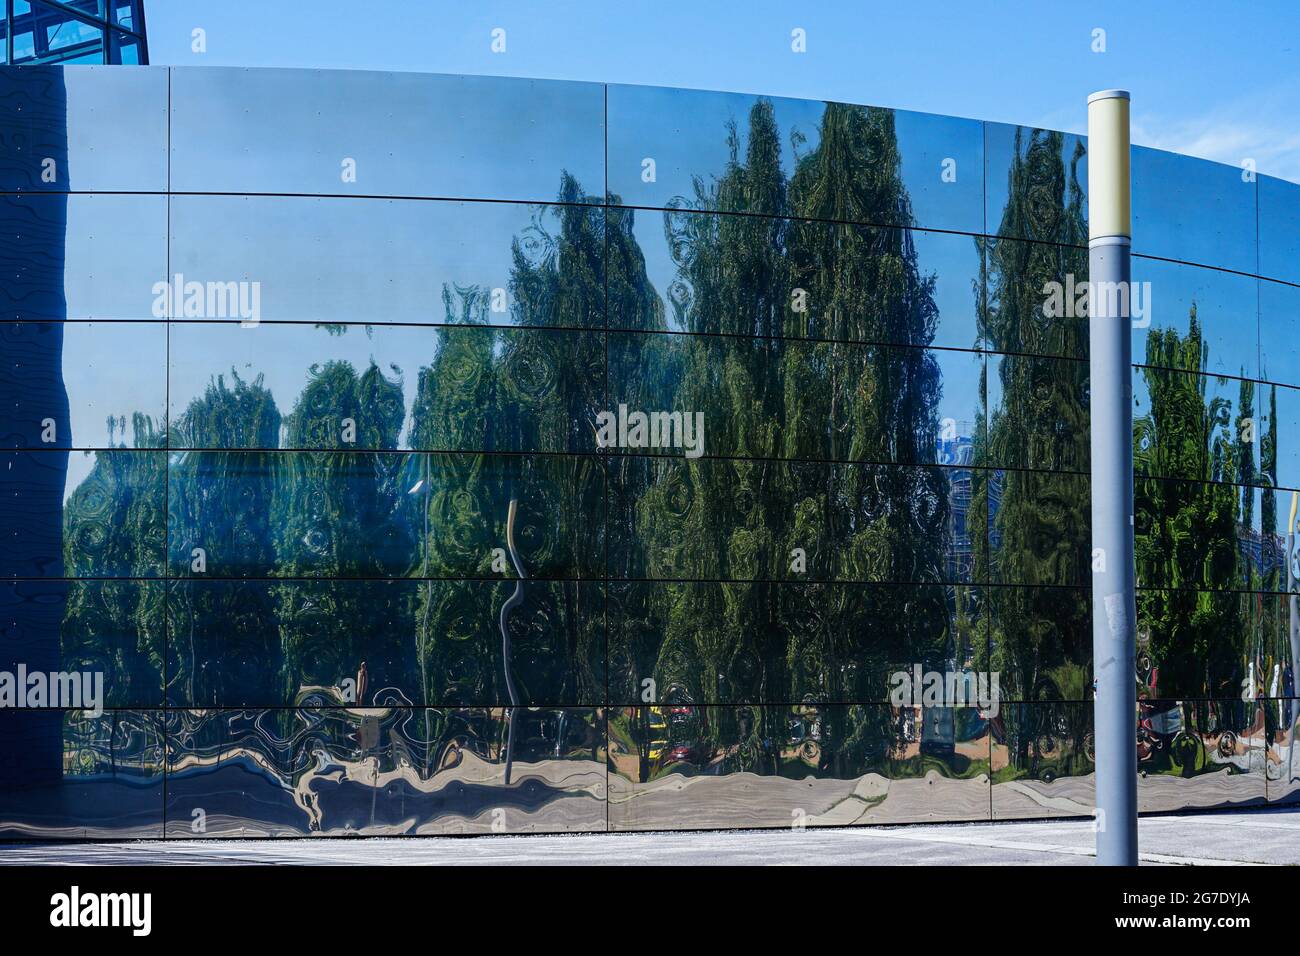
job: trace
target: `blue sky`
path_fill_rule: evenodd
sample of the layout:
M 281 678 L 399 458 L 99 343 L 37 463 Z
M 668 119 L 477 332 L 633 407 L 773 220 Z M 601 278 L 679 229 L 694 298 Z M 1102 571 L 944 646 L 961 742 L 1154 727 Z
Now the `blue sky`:
M 639 3 L 587 0 L 445 2 L 441 0 L 146 0 L 151 57 L 154 64 L 316 67 L 545 77 L 739 91 L 870 104 L 1083 131 L 1086 94 L 1099 88 L 1126 87 L 1133 92 L 1134 142 L 1235 164 L 1253 158 L 1259 171 L 1300 182 L 1300 2 L 1263 0 L 1247 4 L 1182 0 L 1060 2 L 1056 0 L 987 0 L 981 3 L 856 0 L 799 4 L 752 0 Z M 791 52 L 791 30 L 805 30 L 807 52 Z M 191 51 L 193 29 L 206 31 L 206 53 Z M 491 52 L 492 30 L 505 30 L 506 52 Z M 1105 52 L 1093 52 L 1095 30 L 1105 30 Z

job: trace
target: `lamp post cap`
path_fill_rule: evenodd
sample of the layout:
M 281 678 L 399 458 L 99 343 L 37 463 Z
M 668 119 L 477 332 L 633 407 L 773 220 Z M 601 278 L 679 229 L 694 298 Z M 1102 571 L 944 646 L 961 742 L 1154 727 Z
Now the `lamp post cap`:
M 1102 99 L 1118 99 L 1129 100 L 1131 99 L 1129 91 L 1120 89 L 1109 89 L 1096 92 L 1089 95 L 1088 100 L 1089 104 Z

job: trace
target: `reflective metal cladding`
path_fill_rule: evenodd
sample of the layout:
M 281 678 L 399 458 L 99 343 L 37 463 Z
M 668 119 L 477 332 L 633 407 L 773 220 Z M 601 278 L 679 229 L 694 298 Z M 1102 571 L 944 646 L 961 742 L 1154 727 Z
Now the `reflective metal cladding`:
M 837 103 L 586 83 L 326 70 L 0 68 L 0 359 L 0 836 L 6 839 L 488 833 L 959 821 L 1092 814 L 1087 140 L 1073 134 Z M 1141 147 L 1134 150 L 1134 389 L 1140 801 L 1150 812 L 1296 800 L 1300 465 L 1300 277 L 1296 265 L 1300 185 Z

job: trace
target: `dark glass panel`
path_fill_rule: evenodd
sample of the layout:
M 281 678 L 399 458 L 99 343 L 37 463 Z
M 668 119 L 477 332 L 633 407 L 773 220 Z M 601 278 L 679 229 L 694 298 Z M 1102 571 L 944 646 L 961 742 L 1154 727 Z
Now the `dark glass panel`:
M 1248 380 L 1148 367 L 1133 368 L 1134 466 L 1137 475 L 1255 484 L 1273 482 L 1267 470 L 1269 443 L 1275 440 L 1268 423 L 1273 419 L 1273 388 Z
M 420 569 L 422 510 L 428 500 L 423 459 L 412 454 L 349 452 L 173 452 L 168 469 L 169 538 L 171 573 L 176 576 L 253 577 L 383 577 L 417 575 Z
M 93 707 L 95 694 L 100 708 L 157 707 L 162 703 L 164 639 L 164 584 L 160 581 L 103 580 L 81 581 L 27 580 L 0 585 L 0 633 L 5 637 L 0 655 L 0 670 L 13 674 L 21 663 L 32 673 L 57 671 L 85 675 L 81 685 L 82 701 L 64 701 L 65 705 Z
M 987 380 L 988 424 L 987 451 L 981 460 L 998 467 L 1085 472 L 1089 469 L 1089 367 L 1086 362 L 1025 355 L 989 355 Z
M 1089 479 L 1083 475 L 1006 471 L 992 476 L 986 493 L 989 501 L 989 544 L 991 580 L 1005 584 L 1084 586 L 1091 581 L 1091 520 Z
M 672 455 L 881 461 L 885 462 L 973 464 L 975 422 L 982 418 L 983 355 L 978 353 L 770 339 L 635 333 L 610 335 L 610 404 L 620 421 L 619 445 L 634 452 Z M 681 415 L 670 421 L 663 415 Z
M 1251 567 L 1261 568 L 1263 561 L 1253 555 L 1260 550 L 1260 492 L 1255 489 L 1219 483 L 1148 478 L 1135 480 L 1134 525 L 1138 585 L 1150 588 L 1166 587 L 1211 590 L 1245 588 L 1258 583 L 1258 572 L 1253 577 Z
M 515 589 L 512 581 L 208 581 L 174 582 L 169 593 L 170 703 L 192 707 L 503 705 L 511 703 L 505 677 L 500 610 Z M 510 672 L 522 703 L 533 706 L 595 700 L 604 697 L 604 603 L 598 583 L 527 582 L 522 602 L 508 617 Z
M 168 742 L 167 835 L 171 837 L 398 835 L 553 832 L 605 829 L 605 711 L 589 708 L 516 708 L 513 721 L 499 708 L 234 711 L 177 711 L 169 714 Z
M 614 585 L 610 613 L 610 699 L 629 706 L 649 699 L 666 704 L 765 703 L 889 700 L 898 673 L 910 678 L 914 666 L 943 672 L 983 667 L 987 659 L 982 590 L 965 586 L 923 585 L 911 586 L 773 583 L 637 582 Z
M 157 839 L 163 837 L 163 715 L 155 711 L 107 711 L 96 717 L 84 711 L 29 711 L 0 709 L 0 839 Z
M 981 332 L 989 350 L 1084 359 L 1088 358 L 1089 340 L 1086 294 L 1089 264 L 1087 249 L 1077 247 L 1004 239 L 982 239 L 987 270 L 987 287 L 985 304 L 979 316 Z
M 1021 701 L 1090 701 L 1092 696 L 1092 664 L 1091 591 L 1077 587 L 1032 587 L 1005 586 L 989 588 L 992 671 L 999 674 L 999 688 L 1002 699 Z
M 828 465 L 768 461 L 652 459 L 628 457 L 614 464 L 610 566 L 612 577 L 684 580 L 823 580 L 899 582 L 941 582 L 955 575 L 968 579 L 972 572 L 967 511 L 984 505 L 971 499 L 970 472 L 963 469 L 915 466 Z
M 1092 816 L 1095 809 L 1093 711 L 1092 702 L 1041 702 L 1031 703 L 1006 703 L 992 725 L 992 760 L 993 766 L 992 811 L 994 820 L 1072 816 Z
M 1138 674 L 1140 695 L 1153 698 L 1177 696 L 1204 698 L 1247 695 L 1254 679 L 1264 680 L 1260 672 L 1263 658 L 1251 663 L 1271 642 L 1264 640 L 1270 631 L 1277 629 L 1278 603 L 1274 595 L 1222 591 L 1164 590 L 1145 587 L 1137 593 L 1138 625 Z
M 804 704 L 766 707 L 673 705 L 626 707 L 609 712 L 609 825 L 611 830 L 697 829 L 827 826 L 950 820 L 987 820 L 989 815 L 990 724 L 976 707 L 892 707 L 886 704 L 824 705 Z
M 593 457 L 561 456 L 499 456 L 442 454 L 428 456 L 428 514 L 423 526 L 428 576 L 436 578 L 495 577 L 516 578 L 515 562 L 508 556 L 511 503 L 516 501 L 513 538 L 526 578 L 590 579 L 603 577 L 606 553 L 606 480 L 604 463 Z

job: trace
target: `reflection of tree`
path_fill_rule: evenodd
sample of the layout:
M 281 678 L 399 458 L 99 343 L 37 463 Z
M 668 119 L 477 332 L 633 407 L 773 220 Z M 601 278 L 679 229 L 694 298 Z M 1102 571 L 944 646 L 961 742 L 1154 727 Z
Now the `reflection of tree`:
M 665 230 L 678 275 L 667 295 L 679 326 L 689 332 L 726 334 L 639 343 L 638 375 L 660 372 L 664 384 L 638 381 L 635 390 L 663 408 L 705 412 L 711 443 L 750 460 L 638 462 L 644 492 L 615 535 L 645 540 L 650 576 L 728 580 L 719 586 L 669 585 L 653 590 L 653 608 L 635 598 L 622 608 L 626 639 L 659 629 L 664 636 L 651 670 L 661 691 L 674 687 L 695 700 L 801 699 L 880 700 L 885 691 L 888 665 L 910 660 L 937 662 L 959 654 L 944 602 L 919 599 L 915 588 L 877 589 L 865 600 L 860 589 L 835 584 L 771 586 L 764 581 L 788 579 L 791 551 L 802 547 L 809 556 L 809 577 L 859 581 L 942 581 L 948 506 L 944 481 L 935 469 L 864 465 L 825 466 L 780 461 L 789 458 L 920 462 L 932 460 L 938 429 L 939 372 L 932 355 L 921 349 L 847 344 L 844 339 L 929 345 L 937 322 L 932 280 L 922 276 L 905 230 L 755 216 L 716 216 L 679 209 L 665 215 Z M 799 157 L 792 177 L 785 176 L 772 104 L 760 101 L 750 112 L 744 150 L 733 128 L 730 164 L 714 184 L 697 180 L 692 204 L 711 209 L 755 208 L 816 220 L 909 221 L 911 208 L 902 182 L 892 112 L 830 105 L 823 116 L 817 147 Z M 880 725 L 847 727 L 848 708 L 831 708 L 824 730 L 840 762 L 853 760 L 853 750 L 884 746 L 888 710 L 863 707 L 861 719 Z M 706 730 L 714 740 L 735 739 L 734 709 L 720 708 Z M 786 728 L 768 725 L 774 710 L 758 708 L 756 737 L 781 739 Z M 804 293 L 807 311 L 793 307 Z
M 272 515 L 277 575 L 286 578 L 359 579 L 408 574 L 415 548 L 400 514 L 407 483 L 403 457 L 379 453 L 396 449 L 405 416 L 400 382 L 389 381 L 373 362 L 359 375 L 349 362 L 332 361 L 311 370 L 311 378 L 284 423 L 287 447 L 323 450 L 299 452 L 278 457 Z M 290 580 L 277 589 L 286 694 L 292 695 L 303 685 L 336 685 L 366 664 L 371 691 L 399 682 L 411 633 L 410 608 L 404 605 L 404 590 L 374 585 L 321 587 Z M 347 451 L 349 444 L 368 451 Z
M 1135 457 L 1138 473 L 1185 476 L 1193 481 L 1143 480 L 1136 482 L 1136 561 L 1139 580 L 1159 585 L 1163 590 L 1144 590 L 1138 594 L 1139 612 L 1151 664 L 1160 669 L 1160 685 L 1238 698 L 1246 637 L 1237 596 L 1225 591 L 1239 584 L 1240 556 L 1236 531 L 1253 510 L 1253 490 L 1226 483 L 1251 474 L 1254 459 L 1249 443 L 1242 444 L 1242 418 L 1253 416 L 1253 384 L 1243 380 L 1239 387 L 1239 416 L 1233 421 L 1230 400 L 1219 396 L 1207 398 L 1207 345 L 1193 304 L 1186 337 L 1174 329 L 1152 330 L 1147 337 L 1147 365 L 1142 371 L 1150 396 L 1150 418 L 1135 423 Z
M 1043 317 L 1046 284 L 1086 281 L 1087 268 L 1086 229 L 1079 175 L 1082 146 L 1077 146 L 1066 160 L 1062 133 L 1017 130 L 1008 178 L 1008 198 L 996 234 L 1044 241 L 978 241 L 983 250 L 986 294 L 978 309 L 979 331 L 990 348 L 1010 353 L 989 361 L 998 380 L 988 386 L 991 394 L 1000 389 L 1001 401 L 988 415 L 987 432 L 978 440 L 988 461 L 1023 462 L 1034 468 L 1076 466 L 1087 461 L 1086 363 L 1037 358 L 1033 355 L 1086 355 L 1087 317 Z M 999 545 L 988 554 L 983 536 L 975 535 L 976 560 L 988 561 L 997 580 L 1035 585 L 1072 584 L 1087 577 L 1089 548 L 1086 485 L 1078 480 L 1010 469 L 994 480 L 977 486 L 972 504 L 974 514 L 991 508 L 991 536 Z M 1002 673 L 1001 692 L 1012 699 L 1052 698 L 1078 691 L 1070 645 L 1089 636 L 1066 633 L 1072 622 L 1078 623 L 1078 593 L 1033 587 L 997 588 L 991 634 L 992 668 Z M 1026 766 L 1032 735 L 1030 728 L 1019 726 L 1024 709 L 1007 707 L 1002 712 L 1013 766 Z

